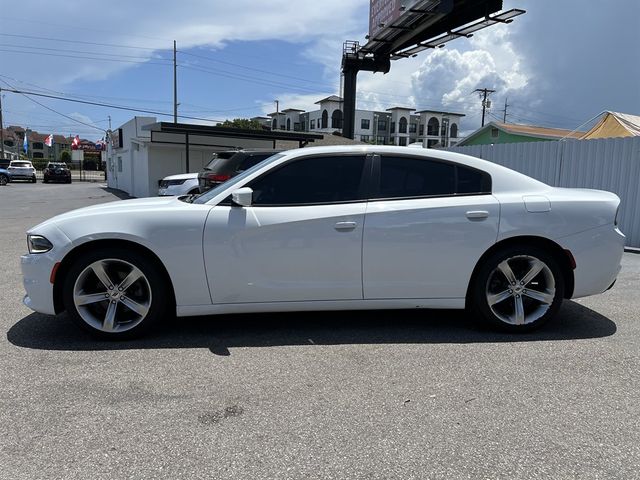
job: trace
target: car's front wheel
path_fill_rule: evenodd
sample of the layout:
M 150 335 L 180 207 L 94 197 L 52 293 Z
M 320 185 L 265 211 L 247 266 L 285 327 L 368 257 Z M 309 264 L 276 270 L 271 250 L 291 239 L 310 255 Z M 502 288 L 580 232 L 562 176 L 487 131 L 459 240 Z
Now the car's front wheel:
M 71 318 L 84 329 L 99 337 L 115 339 L 133 338 L 147 331 L 165 315 L 169 306 L 169 287 L 156 263 L 142 255 L 122 249 L 111 248 L 88 253 L 80 257 L 70 268 L 64 280 L 63 289 L 63 299 L 65 307 Z
M 36 183 L 37 181 L 36 176 L 33 176 L 31 180 L 32 183 Z
M 488 323 L 501 329 L 513 332 L 521 332 L 533 330 L 550 320 L 558 312 L 564 296 L 564 278 L 558 262 L 554 256 L 541 248 L 532 246 L 506 248 L 489 256 L 480 267 L 473 284 L 471 293 L 473 307 Z
M 5 174 L 0 174 L 0 186 L 4 186 L 7 185 L 8 182 L 9 184 L 9 180 L 8 176 L 4 175 Z

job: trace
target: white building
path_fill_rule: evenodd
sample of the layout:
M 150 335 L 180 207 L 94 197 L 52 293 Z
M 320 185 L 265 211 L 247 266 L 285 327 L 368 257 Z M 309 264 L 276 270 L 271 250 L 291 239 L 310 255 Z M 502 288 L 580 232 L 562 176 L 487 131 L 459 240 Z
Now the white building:
M 418 142 L 422 143 L 426 149 L 436 146 L 449 147 L 457 144 L 461 120 L 465 115 L 460 113 L 428 110 L 417 111 L 413 108 L 405 107 L 393 107 L 383 111 L 364 110 L 356 109 L 354 139 L 373 144 L 387 144 L 403 146 Z M 332 95 L 318 101 L 319 109 L 307 112 L 296 109 L 288 109 L 270 114 L 272 128 L 316 133 L 327 133 L 342 132 L 343 122 L 343 102 L 341 97 Z
M 210 160 L 214 152 L 232 149 L 247 148 L 269 149 L 302 147 L 305 143 L 323 140 L 321 136 L 307 133 L 260 130 L 248 130 L 190 124 L 158 123 L 154 117 L 135 117 L 112 132 L 107 154 L 107 183 L 109 187 L 123 191 L 132 196 L 139 197 L 156 196 L 159 180 L 172 174 L 200 172 Z

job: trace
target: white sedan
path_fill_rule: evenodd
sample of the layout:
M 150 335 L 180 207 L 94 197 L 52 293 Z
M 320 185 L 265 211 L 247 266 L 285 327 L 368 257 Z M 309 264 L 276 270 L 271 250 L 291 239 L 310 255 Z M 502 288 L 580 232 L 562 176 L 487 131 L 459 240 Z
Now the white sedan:
M 174 196 L 199 193 L 198 172 L 194 173 L 178 174 L 165 177 L 159 182 L 158 196 Z
M 28 231 L 29 252 L 21 260 L 26 292 L 24 303 L 36 311 L 53 315 L 65 310 L 80 326 L 102 337 L 123 338 L 140 334 L 174 311 L 179 316 L 248 312 L 363 309 L 467 308 L 489 323 L 513 332 L 527 331 L 553 318 L 563 300 L 601 293 L 612 286 L 619 271 L 625 236 L 617 229 L 618 196 L 597 190 L 554 188 L 499 165 L 451 152 L 375 146 L 301 148 L 276 155 L 198 197 L 148 198 L 115 202 L 79 209 L 53 218 Z

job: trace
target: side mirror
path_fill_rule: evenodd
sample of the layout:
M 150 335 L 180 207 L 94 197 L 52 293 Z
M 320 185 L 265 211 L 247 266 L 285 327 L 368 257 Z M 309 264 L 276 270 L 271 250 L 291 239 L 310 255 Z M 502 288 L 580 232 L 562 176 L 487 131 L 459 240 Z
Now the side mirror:
M 231 194 L 232 202 L 236 205 L 244 207 L 248 207 L 252 205 L 253 191 L 250 187 L 243 187 L 236 190 Z

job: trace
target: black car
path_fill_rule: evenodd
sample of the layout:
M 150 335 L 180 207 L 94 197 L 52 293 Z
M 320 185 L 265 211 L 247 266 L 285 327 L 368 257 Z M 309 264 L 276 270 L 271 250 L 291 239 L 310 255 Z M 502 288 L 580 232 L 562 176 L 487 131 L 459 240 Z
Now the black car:
M 61 181 L 65 183 L 71 183 L 71 172 L 65 163 L 59 162 L 49 162 L 44 170 L 43 182 L 46 183 L 50 181 Z
M 234 150 L 218 152 L 214 154 L 211 160 L 198 175 L 198 180 L 200 193 L 203 193 L 212 188 L 224 182 L 273 155 L 280 152 L 282 150 L 250 150 Z

